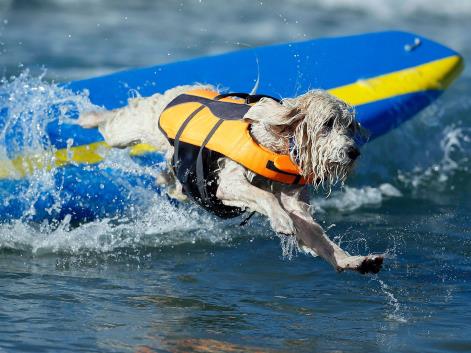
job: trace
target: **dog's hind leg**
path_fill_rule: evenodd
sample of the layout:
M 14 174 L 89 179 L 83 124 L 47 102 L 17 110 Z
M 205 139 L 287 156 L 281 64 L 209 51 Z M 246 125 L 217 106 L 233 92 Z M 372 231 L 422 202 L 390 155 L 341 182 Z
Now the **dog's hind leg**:
M 383 261 L 383 256 L 376 255 L 362 256 L 352 256 L 343 250 L 336 244 L 330 240 L 320 225 L 314 221 L 309 211 L 309 205 L 301 200 L 302 191 L 298 189 L 290 193 L 281 193 L 280 197 L 280 201 L 283 206 L 289 213 L 293 221 L 296 228 L 296 235 L 302 246 L 308 248 L 308 252 L 313 251 L 318 255 L 330 263 L 337 271 L 354 270 L 363 273 L 377 273 L 381 268 Z
M 159 131 L 157 121 L 158 115 L 154 110 L 155 105 L 154 100 L 145 98 L 136 98 L 129 101 L 128 105 L 122 108 L 108 111 L 96 112 L 88 112 L 81 115 L 77 122 L 81 126 L 85 128 L 92 128 L 97 127 L 107 143 L 112 147 L 123 148 L 141 143 L 151 144 L 159 150 L 163 152 L 167 151 L 170 146 L 168 142 Z
M 90 129 L 91 128 L 96 128 L 105 121 L 109 118 L 111 118 L 116 112 L 112 110 L 113 111 L 91 111 L 82 113 L 77 121 L 77 124 L 84 128 Z

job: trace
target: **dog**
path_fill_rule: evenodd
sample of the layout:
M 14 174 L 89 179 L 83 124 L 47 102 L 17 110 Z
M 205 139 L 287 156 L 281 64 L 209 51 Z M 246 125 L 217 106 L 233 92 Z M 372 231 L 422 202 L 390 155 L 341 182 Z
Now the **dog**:
M 233 217 L 246 209 L 267 216 L 274 232 L 294 238 L 301 250 L 323 258 L 338 271 L 351 270 L 363 273 L 376 273 L 380 271 L 384 259 L 383 255 L 352 256 L 330 240 L 322 228 L 312 217 L 309 204 L 308 185 L 329 191 L 338 182 L 343 183 L 353 168 L 360 153 L 357 138 L 362 130 L 350 105 L 322 90 L 312 90 L 293 98 L 276 99 L 272 97 L 234 94 L 221 95 L 216 88 L 210 85 L 195 84 L 176 87 L 147 98 L 139 97 L 130 99 L 127 106 L 109 111 L 92 111 L 81 114 L 77 123 L 84 128 L 98 128 L 107 143 L 112 147 L 123 148 L 140 143 L 148 143 L 164 153 L 169 169 L 158 178 L 158 182 L 166 185 L 170 195 L 180 200 L 190 197 L 205 208 L 223 217 Z M 191 119 L 205 111 L 208 119 L 218 119 L 214 114 L 224 115 L 221 127 L 227 125 L 224 136 L 220 136 L 210 151 L 211 137 L 205 136 L 210 144 L 194 147 L 190 135 L 185 142 L 181 139 L 187 129 L 191 134 L 206 123 L 192 124 Z M 236 146 L 226 151 L 225 142 L 236 145 L 240 136 L 244 136 L 244 146 Z M 198 168 L 201 173 L 211 173 L 211 181 L 191 174 Z M 256 167 L 246 167 L 254 162 L 250 155 L 262 155 Z M 285 160 L 280 167 L 273 168 L 273 161 Z M 250 144 L 249 156 L 240 154 Z M 231 132 L 241 130 L 237 138 L 232 138 Z M 180 126 L 171 126 L 178 119 Z M 270 159 L 264 169 L 265 158 Z M 206 161 L 208 154 L 212 158 L 210 162 Z

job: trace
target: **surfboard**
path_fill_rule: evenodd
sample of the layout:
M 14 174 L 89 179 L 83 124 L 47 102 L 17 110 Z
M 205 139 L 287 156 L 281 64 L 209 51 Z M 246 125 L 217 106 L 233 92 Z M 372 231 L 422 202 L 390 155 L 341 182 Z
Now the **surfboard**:
M 257 85 L 257 93 L 266 94 L 281 98 L 295 96 L 317 88 L 324 89 L 354 106 L 360 123 L 369 131 L 370 140 L 377 138 L 406 121 L 437 98 L 462 71 L 463 60 L 459 53 L 427 38 L 411 33 L 395 31 L 326 38 L 249 49 L 144 68 L 134 69 L 94 78 L 65 83 L 61 86 L 78 94 L 86 91 L 92 104 L 109 109 L 123 107 L 132 95 L 149 96 L 179 85 L 198 83 L 208 83 L 235 92 L 249 92 Z M 53 155 L 46 166 L 38 156 L 27 155 L 9 147 L 22 133 L 6 134 L 4 140 L 6 155 L 0 162 L 0 220 L 24 218 L 34 221 L 61 219 L 68 215 L 72 220 L 83 221 L 121 214 L 132 204 L 141 202 L 133 193 L 132 186 L 155 192 L 159 191 L 151 174 L 141 172 L 135 173 L 104 163 L 107 147 L 97 129 L 83 129 L 71 121 L 65 122 L 58 118 L 48 124 L 45 152 Z M 162 156 L 150 146 L 138 145 L 128 150 L 138 164 L 154 167 L 162 161 Z M 37 183 L 33 172 L 39 168 L 50 171 L 53 180 L 48 187 L 31 190 L 32 183 Z M 0 109 L 0 126 L 6 126 L 10 115 L 7 109 Z M 22 200 L 15 195 L 30 195 Z M 54 102 L 54 109 L 60 109 L 60 104 Z

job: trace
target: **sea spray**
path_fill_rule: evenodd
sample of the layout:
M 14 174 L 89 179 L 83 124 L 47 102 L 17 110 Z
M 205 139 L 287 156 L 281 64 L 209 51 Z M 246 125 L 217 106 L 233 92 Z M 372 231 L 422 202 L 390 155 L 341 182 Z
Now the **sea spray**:
M 56 84 L 45 82 L 43 74 L 35 78 L 26 70 L 17 77 L 2 80 L 0 87 L 0 104 L 2 108 L 0 124 L 0 153 L 3 178 L 17 183 L 15 189 L 3 189 L 4 184 L 0 183 L 0 195 L 3 206 L 13 208 L 17 217 L 9 219 L 0 224 L 0 247 L 29 252 L 36 255 L 52 253 L 79 253 L 84 251 L 109 252 L 119 248 L 146 246 L 163 246 L 196 241 L 202 239 L 213 242 L 220 242 L 227 238 L 227 232 L 220 229 L 215 229 L 213 217 L 200 211 L 193 205 L 177 205 L 166 196 L 165 192 L 157 193 L 144 185 L 133 184 L 124 178 L 108 179 L 109 183 L 117 184 L 129 201 L 125 214 L 107 215 L 101 218 L 78 223 L 64 209 L 71 198 L 76 197 L 63 192 L 65 180 L 63 169 L 55 163 L 56 148 L 50 141 L 48 127 L 49 123 L 74 124 L 79 112 L 101 109 L 91 104 L 86 93 L 77 94 Z M 154 178 L 158 172 L 157 168 L 136 163 L 126 150 L 105 150 L 105 160 L 97 165 L 82 165 L 83 170 L 101 176 L 109 169 Z M 49 217 L 35 222 L 38 211 Z M 73 201 L 86 207 L 88 199 Z M 46 198 L 48 207 L 39 210 L 37 204 L 44 204 Z M 73 181 L 79 185 L 84 184 L 78 175 Z M 74 142 L 67 140 L 67 151 Z M 100 184 L 100 189 L 106 190 L 106 185 Z M 19 205 L 23 211 L 18 214 Z M 27 160 L 24 156 L 33 156 Z M 78 165 L 72 165 L 76 170 Z
M 396 321 L 400 323 L 406 323 L 407 321 L 401 304 L 394 294 L 389 286 L 382 280 L 378 277 L 374 277 L 374 281 L 376 281 L 379 283 L 381 292 L 384 294 L 388 305 L 390 309 L 387 313 L 387 318 L 390 320 Z
M 24 183 L 18 183 L 22 188 L 15 188 L 14 193 L 2 193 L 3 198 L 2 202 L 7 204 L 15 200 L 20 200 L 25 209 L 19 218 L 26 219 L 34 218 L 36 214 L 35 204 L 41 198 L 48 197 L 52 199 L 46 212 L 51 212 L 60 208 L 61 203 L 60 190 L 54 177 L 56 168 L 55 157 L 56 148 L 52 145 L 48 132 L 49 123 L 55 122 L 62 124 L 77 116 L 79 110 L 87 110 L 92 106 L 85 94 L 76 94 L 55 84 L 47 83 L 44 79 L 45 71 L 38 78 L 31 75 L 26 69 L 19 76 L 0 80 L 0 108 L 2 106 L 0 124 L 0 171 L 2 178 L 15 180 L 24 179 Z

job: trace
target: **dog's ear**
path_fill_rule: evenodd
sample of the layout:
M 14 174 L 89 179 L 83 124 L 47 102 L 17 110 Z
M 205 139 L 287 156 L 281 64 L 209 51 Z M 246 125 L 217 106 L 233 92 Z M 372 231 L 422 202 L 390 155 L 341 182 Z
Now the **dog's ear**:
M 260 122 L 269 125 L 279 125 L 279 126 L 292 124 L 294 121 L 299 119 L 299 111 L 295 108 L 290 108 L 285 106 L 270 98 L 264 97 L 258 102 L 253 106 L 250 109 L 244 116 L 244 120 L 251 122 Z

